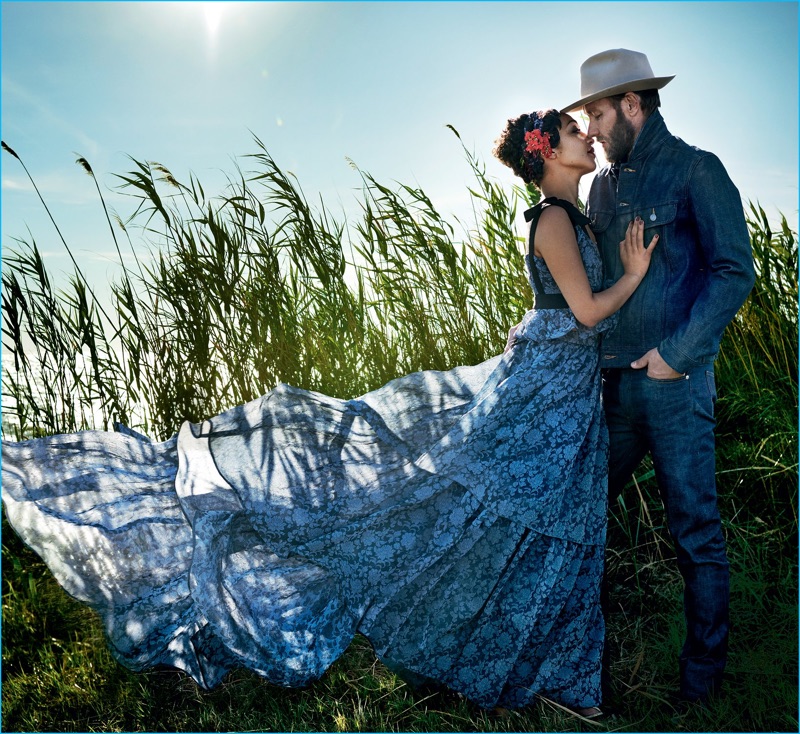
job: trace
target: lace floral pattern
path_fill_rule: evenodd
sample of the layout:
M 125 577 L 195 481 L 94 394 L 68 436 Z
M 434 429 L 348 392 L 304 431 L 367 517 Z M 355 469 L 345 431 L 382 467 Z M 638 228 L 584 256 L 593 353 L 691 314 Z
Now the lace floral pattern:
M 184 424 L 176 438 L 157 444 L 141 436 L 93 432 L 3 444 L 3 497 L 11 525 L 45 560 L 65 589 L 100 612 L 117 659 L 137 670 L 162 663 L 186 670 L 201 686 L 214 687 L 231 668 L 246 666 L 281 686 L 303 686 L 322 675 L 358 632 L 367 636 L 384 663 L 413 681 L 431 679 L 448 685 L 482 706 L 524 706 L 542 694 L 572 707 L 598 704 L 603 625 L 598 598 L 605 532 L 607 441 L 600 403 L 598 344 L 603 327 L 588 331 L 564 310 L 530 313 L 512 350 L 479 365 L 407 375 L 350 402 L 282 385 L 264 396 L 199 424 Z
M 600 322 L 595 327 L 587 327 L 580 323 L 569 309 L 550 309 L 546 310 L 530 310 L 526 313 L 516 334 L 517 338 L 538 341 L 550 339 L 565 338 L 571 341 L 594 340 L 598 335 L 610 331 L 616 324 L 619 317 L 616 313 Z M 596 292 L 602 288 L 603 278 L 602 261 L 597 246 L 582 227 L 575 227 L 578 246 L 592 290 Z M 531 268 L 536 268 L 545 293 L 550 294 L 560 292 L 543 259 L 526 253 L 525 262 L 531 288 L 536 291 L 534 280 L 531 276 Z

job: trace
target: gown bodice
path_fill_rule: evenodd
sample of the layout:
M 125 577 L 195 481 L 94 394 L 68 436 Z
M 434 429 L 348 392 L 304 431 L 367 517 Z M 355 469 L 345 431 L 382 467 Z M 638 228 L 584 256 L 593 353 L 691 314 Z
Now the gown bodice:
M 611 330 L 617 323 L 617 313 L 602 320 L 595 326 L 588 327 L 580 323 L 569 308 L 558 308 L 538 309 L 534 308 L 527 311 L 516 333 L 516 338 L 539 341 L 565 337 L 568 341 L 587 342 L 595 342 L 600 335 Z M 576 224 L 574 229 L 579 250 L 592 292 L 601 290 L 603 282 L 603 268 L 598 246 L 590 237 L 582 225 Z M 543 258 L 535 256 L 531 247 L 525 257 L 526 270 L 532 291 L 537 295 L 538 289 L 534 269 L 539 283 L 543 288 L 545 294 L 556 294 L 560 291 Z

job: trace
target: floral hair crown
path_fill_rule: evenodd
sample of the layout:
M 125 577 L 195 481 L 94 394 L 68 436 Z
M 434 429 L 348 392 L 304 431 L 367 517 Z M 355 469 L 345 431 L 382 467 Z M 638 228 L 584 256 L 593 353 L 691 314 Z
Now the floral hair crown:
M 533 121 L 533 129 L 525 132 L 524 139 L 526 144 L 525 151 L 534 155 L 538 153 L 544 158 L 549 158 L 552 154 L 552 149 L 550 143 L 550 135 L 542 130 L 543 124 L 543 119 L 534 114 L 529 115 Z

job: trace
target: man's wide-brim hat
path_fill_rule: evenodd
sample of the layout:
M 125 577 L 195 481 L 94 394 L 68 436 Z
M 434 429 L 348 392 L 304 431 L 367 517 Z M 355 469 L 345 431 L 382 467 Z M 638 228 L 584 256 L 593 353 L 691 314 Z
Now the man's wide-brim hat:
M 567 112 L 581 107 L 591 102 L 614 95 L 651 89 L 660 89 L 672 80 L 675 76 L 656 77 L 645 54 L 625 49 L 611 49 L 592 56 L 581 65 L 581 99 L 561 109 L 561 112 Z

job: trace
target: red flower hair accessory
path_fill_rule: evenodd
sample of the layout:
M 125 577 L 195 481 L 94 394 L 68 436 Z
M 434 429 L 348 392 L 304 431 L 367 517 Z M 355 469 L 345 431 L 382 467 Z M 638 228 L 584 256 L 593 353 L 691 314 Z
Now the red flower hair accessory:
M 525 133 L 524 137 L 526 144 L 526 152 L 533 154 L 540 153 L 543 158 L 549 158 L 552 154 L 552 150 L 550 144 L 550 138 L 549 134 L 539 129 L 535 129 Z

